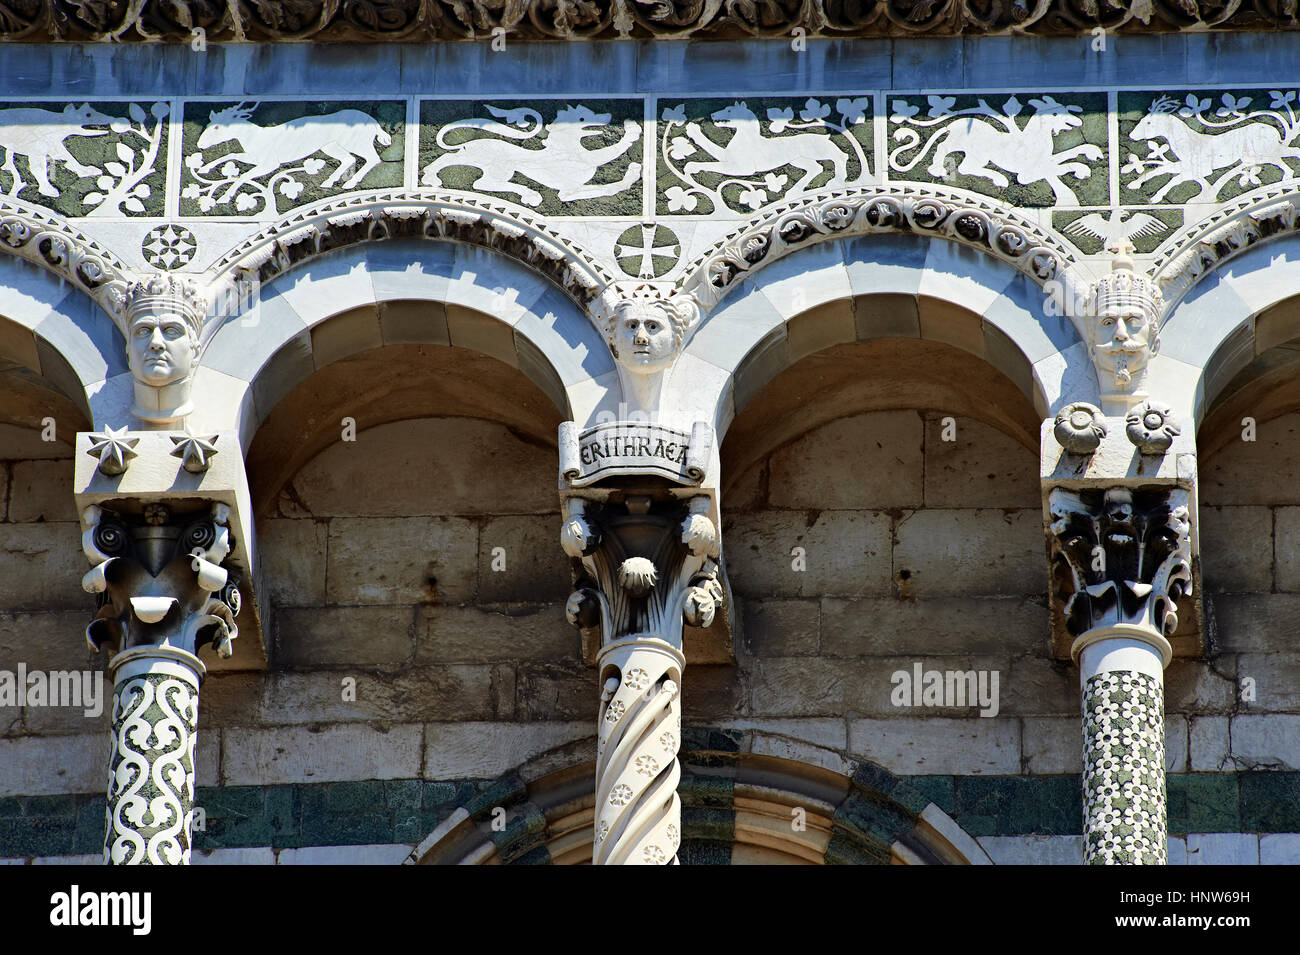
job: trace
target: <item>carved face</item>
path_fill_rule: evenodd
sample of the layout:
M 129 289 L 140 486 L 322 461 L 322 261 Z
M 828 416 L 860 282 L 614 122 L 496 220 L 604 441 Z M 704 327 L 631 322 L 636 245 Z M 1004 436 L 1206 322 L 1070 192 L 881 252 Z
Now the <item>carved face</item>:
M 179 314 L 163 312 L 155 315 L 149 314 L 140 315 L 132 322 L 128 350 L 130 370 L 138 380 L 157 388 L 186 378 L 192 373 L 195 354 L 195 345 L 188 325 Z
M 648 309 L 628 309 L 621 314 L 611 331 L 611 342 L 616 358 L 627 368 L 641 374 L 650 374 L 664 371 L 672 362 L 676 351 L 673 331 L 668 320 L 657 311 Z
M 1134 376 L 1145 367 L 1151 356 L 1152 326 L 1142 308 L 1108 308 L 1097 318 L 1093 328 L 1093 349 L 1101 366 L 1113 375 L 1117 384 L 1121 386 L 1128 385 Z
M 1104 500 L 1104 511 L 1103 520 L 1106 538 L 1116 543 L 1125 543 L 1135 537 L 1136 533 L 1134 522 L 1134 504 L 1131 492 L 1121 489 L 1113 489 L 1106 492 Z

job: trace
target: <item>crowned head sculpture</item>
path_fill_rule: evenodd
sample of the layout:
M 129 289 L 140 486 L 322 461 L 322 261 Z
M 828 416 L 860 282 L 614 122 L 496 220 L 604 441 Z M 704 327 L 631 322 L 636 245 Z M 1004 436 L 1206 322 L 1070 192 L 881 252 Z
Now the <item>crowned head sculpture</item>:
M 148 427 L 167 429 L 180 427 L 191 410 L 190 392 L 199 354 L 206 312 L 206 300 L 193 282 L 165 275 L 157 275 L 131 285 L 126 294 L 124 316 L 128 363 L 135 380 L 135 398 L 132 413 Z
M 1150 360 L 1159 349 L 1158 322 L 1163 302 L 1159 287 L 1146 277 L 1135 272 L 1132 259 L 1117 249 L 1113 256 L 1111 273 L 1093 284 L 1089 294 L 1087 314 L 1090 334 L 1089 349 L 1101 380 L 1103 405 L 1121 405 L 1106 410 L 1122 413 L 1145 396 L 1142 387 Z
M 615 283 L 608 289 L 597 308 L 598 322 L 616 361 L 630 398 L 645 412 L 655 412 L 664 375 L 672 366 L 685 344 L 687 337 L 700 321 L 702 310 L 694 297 L 650 282 L 638 283 Z

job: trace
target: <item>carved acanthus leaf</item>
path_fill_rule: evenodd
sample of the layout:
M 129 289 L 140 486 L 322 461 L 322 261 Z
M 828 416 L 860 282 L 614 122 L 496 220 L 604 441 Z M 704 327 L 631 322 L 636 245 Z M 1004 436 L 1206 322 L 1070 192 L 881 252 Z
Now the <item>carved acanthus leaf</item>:
M 1076 637 L 1100 627 L 1127 624 L 1146 628 L 1164 636 L 1172 633 L 1178 624 L 1176 601 L 1192 592 L 1189 492 L 1181 488 L 1137 492 L 1124 488 L 1074 492 L 1057 488 L 1049 492 L 1055 597 L 1063 601 L 1067 631 Z

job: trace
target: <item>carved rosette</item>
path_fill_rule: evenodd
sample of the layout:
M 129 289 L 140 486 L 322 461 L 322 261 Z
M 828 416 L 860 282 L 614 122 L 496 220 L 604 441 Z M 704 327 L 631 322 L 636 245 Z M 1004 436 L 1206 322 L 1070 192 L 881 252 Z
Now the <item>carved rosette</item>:
M 594 864 L 674 864 L 681 837 L 678 752 L 681 736 L 680 691 L 684 660 L 682 637 L 684 625 L 709 627 L 724 600 L 719 577 L 720 544 L 705 495 L 684 504 L 673 498 L 629 497 L 602 503 L 573 498 L 560 536 L 563 549 L 576 561 L 576 588 L 566 608 L 570 622 L 580 628 L 600 628 L 602 648 L 597 658 L 603 688 L 599 710 L 595 826 L 593 857 Z
M 1161 680 L 1149 674 L 1128 670 L 1112 670 L 1089 677 L 1082 686 L 1084 829 L 1084 857 L 1086 864 L 1165 864 L 1167 823 L 1163 691 Z
M 231 550 L 228 507 L 219 503 L 201 511 L 176 516 L 164 503 L 147 502 L 135 513 L 115 513 L 92 505 L 86 511 L 83 550 L 94 566 L 83 579 L 83 588 L 99 597 L 99 611 L 85 633 L 93 652 L 110 643 L 117 649 L 109 667 L 114 683 L 113 733 L 107 793 L 105 864 L 189 864 L 194 795 L 194 754 L 199 688 L 206 669 L 197 654 L 201 646 L 212 645 L 220 656 L 230 657 L 241 600 L 238 589 L 222 563 Z

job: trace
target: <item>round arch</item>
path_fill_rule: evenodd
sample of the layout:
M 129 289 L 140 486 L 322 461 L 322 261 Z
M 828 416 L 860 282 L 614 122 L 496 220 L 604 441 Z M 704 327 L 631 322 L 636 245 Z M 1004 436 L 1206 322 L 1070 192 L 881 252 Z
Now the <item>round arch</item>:
M 906 781 L 872 763 L 800 741 L 755 730 L 696 733 L 697 745 L 682 750 L 683 855 L 739 864 L 992 864 L 986 853 L 953 819 Z M 497 780 L 470 804 L 454 811 L 413 850 L 406 864 L 587 864 L 592 857 L 594 808 L 592 739 L 571 743 L 541 755 Z M 493 832 L 494 808 L 505 807 L 509 821 L 504 831 Z M 790 826 L 795 809 L 803 809 L 804 829 Z M 730 805 L 719 805 L 718 793 L 729 791 Z
M 1245 381 L 1274 370 L 1279 362 L 1287 361 L 1284 353 L 1267 356 L 1269 352 L 1300 337 L 1300 301 L 1294 297 L 1300 285 L 1300 235 L 1289 234 L 1256 246 L 1226 261 L 1199 280 L 1173 310 L 1161 329 L 1161 362 L 1177 362 L 1178 377 L 1195 382 L 1188 397 L 1198 428 L 1227 389 L 1236 392 Z
M 1042 419 L 1070 400 L 1098 401 L 1097 384 L 1086 346 L 1067 316 L 1048 314 L 1047 295 L 1037 281 L 1018 269 L 975 249 L 944 239 L 910 235 L 872 235 L 823 242 L 790 254 L 739 283 L 691 340 L 684 353 L 685 374 L 726 378 L 715 407 L 691 409 L 714 420 L 721 435 L 733 419 L 776 376 L 802 358 L 835 345 L 889 338 L 919 339 L 956 347 L 988 363 L 1014 383 Z
M 0 256 L 0 361 L 9 362 L 33 374 L 70 400 L 86 419 L 90 419 L 91 402 L 106 380 L 126 372 L 125 344 L 109 316 L 87 292 L 37 264 L 12 256 Z
M 356 244 L 306 260 L 263 285 L 253 308 L 226 321 L 207 348 L 195 381 L 196 409 L 190 425 L 197 429 L 238 428 L 246 451 L 260 424 L 292 389 L 321 368 L 366 351 L 392 345 L 454 346 L 485 354 L 520 370 L 567 416 L 593 380 L 614 373 L 613 359 L 603 339 L 572 298 L 537 272 L 496 251 L 459 242 L 413 239 L 374 244 Z M 116 387 L 129 395 L 129 374 Z

